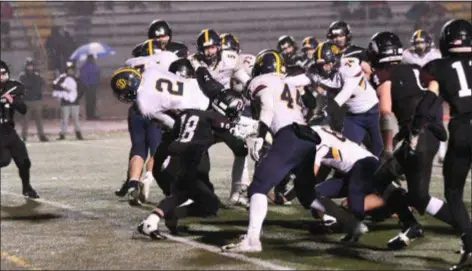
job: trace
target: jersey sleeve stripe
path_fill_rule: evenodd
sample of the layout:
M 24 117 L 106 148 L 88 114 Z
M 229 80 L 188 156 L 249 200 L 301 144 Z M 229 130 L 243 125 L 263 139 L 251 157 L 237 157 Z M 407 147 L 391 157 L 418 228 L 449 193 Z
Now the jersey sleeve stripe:
M 253 96 L 254 98 L 257 94 L 259 92 L 267 87 L 266 85 L 259 85 L 253 92 Z

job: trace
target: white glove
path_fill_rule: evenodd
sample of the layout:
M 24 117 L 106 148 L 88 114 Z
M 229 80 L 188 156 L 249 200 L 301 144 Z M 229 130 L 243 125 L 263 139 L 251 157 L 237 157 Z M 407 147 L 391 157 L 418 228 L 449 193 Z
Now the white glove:
M 264 141 L 263 138 L 257 137 L 259 138 L 253 138 L 253 140 L 252 144 L 248 144 L 249 152 L 252 159 L 256 162 L 259 160 L 260 156 L 260 152 L 263 146 Z

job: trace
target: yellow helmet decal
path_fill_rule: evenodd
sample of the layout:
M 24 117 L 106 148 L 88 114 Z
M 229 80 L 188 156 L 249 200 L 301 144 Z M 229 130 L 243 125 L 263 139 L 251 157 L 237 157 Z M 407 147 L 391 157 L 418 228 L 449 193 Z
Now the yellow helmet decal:
M 320 59 L 322 58 L 322 49 L 325 43 L 320 43 L 318 47 L 317 54 L 317 58 Z
M 128 84 L 128 81 L 126 79 L 120 78 L 122 79 L 118 79 L 116 82 L 116 84 L 115 84 L 118 89 L 123 90 L 125 89 Z

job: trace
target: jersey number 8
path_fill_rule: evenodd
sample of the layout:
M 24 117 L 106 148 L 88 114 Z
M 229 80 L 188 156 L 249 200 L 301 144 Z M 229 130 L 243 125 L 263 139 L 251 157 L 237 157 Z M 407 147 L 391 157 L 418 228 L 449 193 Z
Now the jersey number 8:
M 180 134 L 178 140 L 180 142 L 185 143 L 189 142 L 193 139 L 195 132 L 195 128 L 196 130 L 199 121 L 199 117 L 195 115 L 193 115 L 187 118 L 187 114 L 185 114 L 181 116 L 181 121 Z
M 156 81 L 156 88 L 159 92 L 163 92 L 165 90 L 172 95 L 181 96 L 183 95 L 184 83 L 182 82 L 177 81 L 175 85 L 172 81 L 162 78 Z
M 294 103 L 290 89 L 287 84 L 285 84 L 284 89 L 280 97 L 281 100 L 286 102 L 288 108 L 293 109 L 294 107 L 293 103 Z M 296 94 L 295 101 L 298 106 L 302 107 L 302 103 L 300 94 L 298 90 L 296 90 Z

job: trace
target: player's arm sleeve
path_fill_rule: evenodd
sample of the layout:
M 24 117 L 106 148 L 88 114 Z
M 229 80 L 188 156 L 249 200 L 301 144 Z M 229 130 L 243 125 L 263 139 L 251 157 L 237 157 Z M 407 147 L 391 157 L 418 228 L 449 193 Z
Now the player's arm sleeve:
M 299 74 L 301 75 L 287 77 L 284 81 L 288 84 L 296 86 L 306 86 L 312 84 L 312 80 L 305 74 Z
M 357 76 L 359 77 L 347 77 L 341 90 L 336 96 L 334 100 L 337 104 L 340 107 L 349 100 L 353 93 L 356 87 L 357 87 L 361 80 L 364 80 L 362 76 Z
M 233 76 L 236 79 L 240 82 L 243 84 L 241 85 L 246 85 L 247 83 L 251 78 L 246 72 L 242 66 L 238 66 L 241 67 L 237 69 Z
M 329 150 L 329 147 L 325 145 L 319 145 L 317 148 L 315 158 L 314 165 L 315 163 L 315 176 L 318 172 L 319 168 L 320 168 L 322 159 L 326 156 Z
M 212 77 L 206 67 L 199 66 L 196 71 L 196 75 L 197 81 L 199 86 L 203 92 L 210 100 L 214 98 L 219 93 L 224 89 L 224 86 L 217 81 Z

